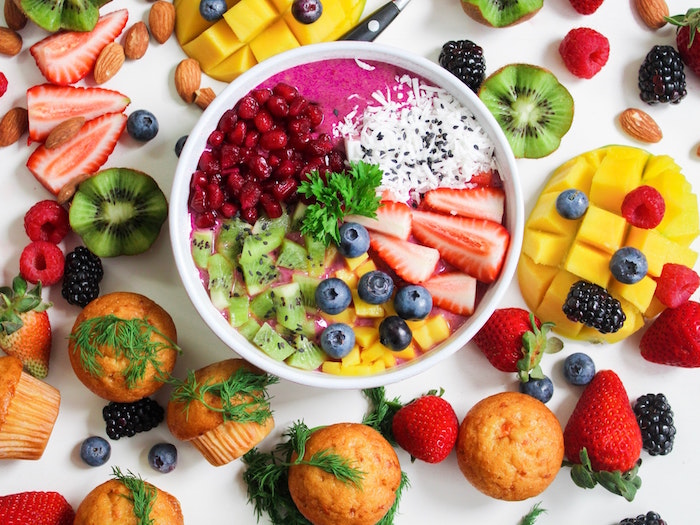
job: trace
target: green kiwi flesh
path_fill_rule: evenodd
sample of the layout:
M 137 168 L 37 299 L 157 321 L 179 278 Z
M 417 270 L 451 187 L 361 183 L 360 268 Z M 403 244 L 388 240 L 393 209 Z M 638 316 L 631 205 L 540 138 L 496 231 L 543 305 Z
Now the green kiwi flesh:
M 494 27 L 507 27 L 524 21 L 535 15 L 543 7 L 543 0 L 461 0 L 463 11 L 475 20 L 483 24 Z
M 516 158 L 540 158 L 548 155 L 558 148 L 562 138 L 571 127 L 574 111 L 574 102 L 570 93 L 556 78 L 550 71 L 538 66 L 527 64 L 510 64 L 496 71 L 487 78 L 480 88 L 478 96 L 498 122 L 506 137 Z
M 14 1 L 30 20 L 40 27 L 50 32 L 55 32 L 62 29 L 76 31 L 91 31 L 97 23 L 99 16 L 99 8 L 111 0 L 16 0 Z
M 135 255 L 148 250 L 157 238 L 168 213 L 168 204 L 165 196 L 155 180 L 145 173 L 127 168 L 111 168 L 102 171 L 80 183 L 69 208 L 69 220 L 71 227 L 81 238 L 86 247 L 100 257 L 112 257 L 122 255 Z

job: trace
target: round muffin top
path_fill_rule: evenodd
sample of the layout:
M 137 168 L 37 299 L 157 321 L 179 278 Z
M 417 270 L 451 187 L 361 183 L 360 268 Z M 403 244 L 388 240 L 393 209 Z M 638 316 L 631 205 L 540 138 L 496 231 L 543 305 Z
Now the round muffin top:
M 0 429 L 5 420 L 10 403 L 14 396 L 16 387 L 20 379 L 22 371 L 22 363 L 17 357 L 11 356 L 0 357 Z

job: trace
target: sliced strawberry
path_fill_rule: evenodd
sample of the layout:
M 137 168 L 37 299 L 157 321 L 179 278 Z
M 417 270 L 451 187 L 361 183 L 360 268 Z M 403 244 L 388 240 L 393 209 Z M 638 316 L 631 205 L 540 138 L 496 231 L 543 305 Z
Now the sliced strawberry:
M 31 141 L 43 141 L 54 127 L 67 119 L 78 116 L 84 117 L 86 121 L 107 113 L 118 113 L 124 111 L 131 101 L 127 96 L 117 91 L 95 87 L 85 87 L 59 86 L 47 83 L 31 87 L 27 92 L 27 107 L 29 123 L 29 137 Z
M 472 314 L 475 308 L 476 292 L 476 278 L 461 272 L 447 272 L 434 276 L 422 284 L 430 293 L 432 297 L 433 304 L 450 312 L 460 315 L 468 316 Z
M 439 252 L 435 249 L 386 235 L 373 231 L 370 236 L 370 246 L 383 261 L 401 278 L 410 283 L 420 283 L 426 280 L 433 274 L 440 257 Z
M 34 58 L 38 67 L 46 79 L 55 84 L 62 85 L 72 84 L 86 76 L 92 69 L 99 53 L 105 45 L 115 40 L 122 31 L 128 21 L 128 10 L 122 9 L 101 16 L 93 30 L 84 32 L 74 31 L 66 31 L 53 34 L 41 40 L 30 47 L 30 53 Z
M 504 211 L 505 193 L 502 188 L 478 186 L 480 187 L 460 189 L 440 188 L 426 192 L 424 199 L 424 204 L 433 210 L 455 215 L 485 219 L 501 223 Z
M 41 184 L 56 196 L 66 183 L 85 174 L 96 172 L 106 161 L 113 150 L 126 125 L 127 118 L 124 113 L 109 113 L 93 119 L 85 123 L 78 133 L 70 140 L 59 146 L 49 149 L 41 145 L 31 154 L 27 162 L 27 166 Z
M 343 219 L 347 222 L 355 222 L 361 224 L 370 230 L 382 233 L 405 240 L 410 236 L 412 219 L 411 210 L 407 204 L 399 202 L 389 201 L 383 201 L 377 211 L 377 217 L 374 219 L 363 216 L 355 215 L 350 215 Z
M 509 233 L 503 225 L 489 220 L 453 216 L 430 212 L 413 211 L 413 235 L 423 244 L 437 249 L 444 260 L 456 268 L 486 283 L 493 282 L 499 275 L 510 239 Z
M 495 171 L 486 171 L 473 174 L 469 181 L 470 185 L 487 186 L 495 186 L 499 187 L 502 186 L 502 182 L 497 172 Z

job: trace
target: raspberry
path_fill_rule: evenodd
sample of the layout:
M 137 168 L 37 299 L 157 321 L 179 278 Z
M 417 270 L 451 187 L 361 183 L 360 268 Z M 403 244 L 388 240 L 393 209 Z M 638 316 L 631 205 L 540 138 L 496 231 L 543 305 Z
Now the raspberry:
M 629 192 L 625 197 L 621 205 L 621 214 L 630 224 L 636 227 L 646 229 L 653 229 L 660 223 L 663 218 L 665 211 L 665 202 L 662 195 L 654 188 L 650 186 L 642 185 Z
M 58 202 L 51 200 L 42 200 L 33 205 L 26 213 L 24 219 L 24 225 L 26 233 L 32 241 L 46 241 L 56 244 L 62 241 L 70 230 L 69 218 L 68 213 Z
M 666 263 L 663 267 L 660 275 L 657 281 L 657 285 L 655 291 L 655 296 L 661 303 L 670 308 L 674 308 L 679 306 L 688 300 L 700 285 L 700 276 L 692 269 L 684 265 L 671 263 Z
M 34 285 L 40 281 L 43 285 L 48 286 L 56 283 L 62 278 L 64 269 L 64 256 L 62 251 L 57 245 L 47 241 L 34 241 L 25 247 L 20 256 L 20 273 L 23 278 Z
M 560 44 L 559 51 L 568 70 L 577 77 L 589 79 L 598 73 L 608 60 L 610 48 L 608 39 L 600 33 L 590 28 L 583 27 L 570 30 Z
M 0 97 L 4 95 L 7 90 L 8 86 L 8 81 L 4 73 L 0 72 Z

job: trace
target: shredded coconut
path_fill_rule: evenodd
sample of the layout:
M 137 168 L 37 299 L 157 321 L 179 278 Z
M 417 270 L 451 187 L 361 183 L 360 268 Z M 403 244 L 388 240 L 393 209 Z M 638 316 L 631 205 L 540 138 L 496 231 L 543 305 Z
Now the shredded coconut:
M 466 188 L 473 174 L 496 169 L 494 144 L 480 125 L 473 113 L 444 89 L 429 85 L 409 75 L 396 77 L 396 84 L 385 91 L 377 90 L 370 95 L 377 105 L 369 105 L 362 111 L 357 107 L 335 126 L 333 132 L 344 139 L 348 160 L 377 164 L 385 172 L 378 191 L 382 193 L 389 192 L 396 200 L 418 202 L 422 193 L 439 187 Z

